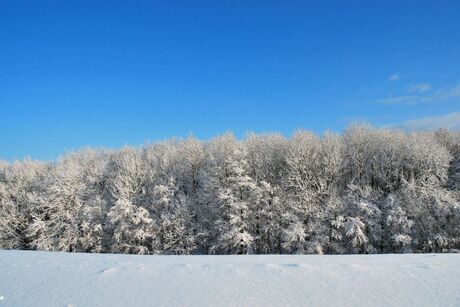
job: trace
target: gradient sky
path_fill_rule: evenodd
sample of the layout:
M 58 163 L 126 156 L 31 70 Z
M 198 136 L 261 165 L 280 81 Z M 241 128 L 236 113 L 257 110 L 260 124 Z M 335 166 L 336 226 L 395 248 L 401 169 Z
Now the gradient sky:
M 339 132 L 352 121 L 367 121 L 377 126 L 403 127 L 410 129 L 428 129 L 443 126 L 460 130 L 460 1 L 122 1 L 32 1 L 0 0 L 0 159 L 11 160 L 27 156 L 40 159 L 55 159 L 60 153 L 85 146 L 114 147 L 177 136 L 184 137 L 191 133 L 204 140 L 229 130 L 242 137 L 248 131 L 262 132 L 274 131 L 289 135 L 298 127 L 320 132 L 329 129 Z

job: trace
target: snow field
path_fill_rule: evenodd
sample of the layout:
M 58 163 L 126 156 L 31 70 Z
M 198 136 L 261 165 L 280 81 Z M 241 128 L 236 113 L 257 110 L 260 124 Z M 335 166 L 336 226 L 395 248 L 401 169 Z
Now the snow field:
M 0 251 L 0 306 L 166 306 L 408 306 L 460 306 L 460 254 L 415 254 L 393 255 L 299 256 L 292 255 L 242 256 L 149 256 L 97 254 L 56 253 L 29 251 Z

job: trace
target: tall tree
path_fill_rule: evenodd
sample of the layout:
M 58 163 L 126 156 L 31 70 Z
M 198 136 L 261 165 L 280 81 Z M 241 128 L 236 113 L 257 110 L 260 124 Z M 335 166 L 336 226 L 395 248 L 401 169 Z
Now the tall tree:
M 167 185 L 159 185 L 155 187 L 154 192 L 153 214 L 155 218 L 155 239 L 157 244 L 155 247 L 156 253 L 167 254 L 192 254 L 195 250 L 197 246 L 194 234 L 189 205 L 186 196 L 178 191 L 175 180 L 172 177 Z

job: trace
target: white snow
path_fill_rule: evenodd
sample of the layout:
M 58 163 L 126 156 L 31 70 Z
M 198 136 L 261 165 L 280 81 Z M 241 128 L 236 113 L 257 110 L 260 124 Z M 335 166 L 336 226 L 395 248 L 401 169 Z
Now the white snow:
M 82 254 L 0 250 L 0 306 L 71 306 L 75 307 L 84 306 L 460 306 L 460 254 L 353 255 L 341 256 L 276 256 L 149 256 L 98 254 Z

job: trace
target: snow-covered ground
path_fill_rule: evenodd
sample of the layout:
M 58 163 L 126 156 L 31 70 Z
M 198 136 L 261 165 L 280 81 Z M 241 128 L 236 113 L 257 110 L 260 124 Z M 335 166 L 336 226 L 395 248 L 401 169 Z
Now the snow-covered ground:
M 0 306 L 183 306 L 460 306 L 460 254 L 376 255 L 325 256 L 149 256 L 56 253 L 27 251 L 0 251 Z

